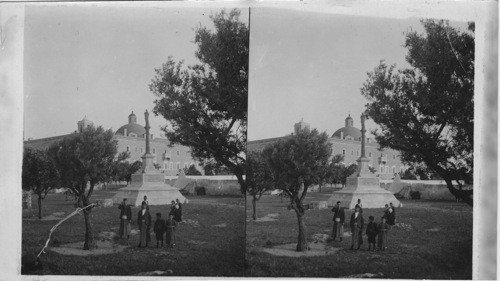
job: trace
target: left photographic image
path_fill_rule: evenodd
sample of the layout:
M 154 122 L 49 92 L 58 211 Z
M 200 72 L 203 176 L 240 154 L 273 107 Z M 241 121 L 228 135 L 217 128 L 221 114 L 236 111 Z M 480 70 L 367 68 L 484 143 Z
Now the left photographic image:
M 24 124 L 23 130 L 21 275 L 172 276 L 243 276 L 245 260 L 245 155 L 247 132 L 248 63 L 249 53 L 249 8 L 212 6 L 182 6 L 164 5 L 160 7 L 104 5 L 100 6 L 59 4 L 55 5 L 26 5 L 24 15 Z

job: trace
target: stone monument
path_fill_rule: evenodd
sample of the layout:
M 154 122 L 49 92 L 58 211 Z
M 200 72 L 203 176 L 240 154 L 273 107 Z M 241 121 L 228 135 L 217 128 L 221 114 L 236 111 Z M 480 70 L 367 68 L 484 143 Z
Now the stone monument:
M 127 187 L 119 189 L 113 198 L 113 202 L 117 204 L 121 203 L 124 198 L 127 198 L 129 204 L 136 206 L 140 206 L 145 195 L 147 197 L 149 205 L 163 205 L 170 204 L 172 200 L 179 199 L 181 203 L 186 203 L 187 201 L 185 197 L 180 193 L 178 189 L 165 183 L 164 175 L 154 167 L 153 160 L 155 156 L 150 153 L 149 113 L 146 109 L 145 116 L 146 128 L 146 151 L 142 158 L 142 166 L 139 171 L 132 175 L 131 182 Z
M 392 193 L 380 187 L 380 182 L 378 177 L 369 170 L 368 164 L 371 160 L 365 156 L 365 121 L 366 115 L 361 115 L 362 132 L 361 141 L 361 157 L 357 160 L 358 166 L 356 172 L 347 178 L 346 183 L 346 187 L 341 190 L 333 192 L 328 201 L 328 206 L 334 206 L 338 200 L 341 202 L 341 206 L 345 208 L 353 209 L 357 203 L 357 199 L 361 199 L 362 207 L 365 208 L 382 208 L 391 202 L 397 207 L 401 205 Z

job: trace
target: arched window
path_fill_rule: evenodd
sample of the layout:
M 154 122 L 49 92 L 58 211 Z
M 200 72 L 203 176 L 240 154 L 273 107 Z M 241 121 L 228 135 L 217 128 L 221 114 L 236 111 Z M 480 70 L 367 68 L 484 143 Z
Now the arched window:
M 342 153 L 344 156 L 346 153 L 346 151 L 344 149 Z
M 127 146 L 126 149 L 126 151 L 129 151 L 129 146 Z

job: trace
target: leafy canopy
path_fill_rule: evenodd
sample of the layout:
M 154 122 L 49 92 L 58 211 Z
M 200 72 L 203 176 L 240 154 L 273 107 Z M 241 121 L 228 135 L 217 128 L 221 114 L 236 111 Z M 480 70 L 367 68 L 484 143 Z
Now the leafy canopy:
M 422 22 L 426 34 L 411 32 L 407 34 L 404 46 L 408 49 L 407 60 L 411 68 L 398 70 L 395 65 L 388 66 L 383 61 L 372 72 L 368 73 L 368 78 L 360 92 L 367 98 L 366 112 L 381 128 L 373 132 L 378 143 L 383 147 L 388 147 L 401 151 L 401 157 L 406 163 L 424 164 L 447 181 L 449 188 L 453 188 L 451 181 L 463 180 L 467 183 L 472 182 L 473 157 L 474 96 L 474 25 L 470 23 L 468 31 L 462 32 L 449 26 L 448 22 L 442 21 L 426 20 Z
M 62 184 L 67 187 L 86 205 L 93 191 L 94 186 L 98 183 L 103 183 L 112 180 L 117 162 L 115 158 L 117 154 L 117 142 L 113 137 L 113 132 L 110 130 L 104 130 L 100 125 L 99 127 L 89 126 L 80 133 L 74 134 L 52 145 L 49 149 L 49 153 L 54 159 L 57 167 L 61 176 Z M 121 153 L 119 159 L 123 160 L 127 156 Z M 85 195 L 87 183 L 90 183 L 90 187 Z
M 22 189 L 32 191 L 42 198 L 45 197 L 50 190 L 59 186 L 59 174 L 54 162 L 48 155 L 46 151 L 37 150 L 35 149 L 25 148 L 23 156 L 22 179 Z
M 245 159 L 247 120 L 248 72 L 249 31 L 247 26 L 239 20 L 240 11 L 234 9 L 227 14 L 224 10 L 210 17 L 215 25 L 213 30 L 206 27 L 197 27 L 194 42 L 199 46 L 195 54 L 200 63 L 185 67 L 183 61 L 175 62 L 173 58 L 169 57 L 162 67 L 155 70 L 156 74 L 150 85 L 150 90 L 156 95 L 155 106 L 153 112 L 157 115 L 161 115 L 170 123 L 170 127 L 165 125 L 162 129 L 172 143 L 177 143 L 190 147 L 192 156 L 201 162 L 210 159 L 229 168 L 238 178 L 243 190 L 245 185 L 243 178 Z
M 263 151 L 263 156 L 266 160 L 272 173 L 273 181 L 275 187 L 284 191 L 291 200 L 292 206 L 295 210 L 303 213 L 303 208 L 302 203 L 307 193 L 309 187 L 314 184 L 319 184 L 323 179 L 323 172 L 329 165 L 329 159 L 332 153 L 332 148 L 328 141 L 328 136 L 325 132 L 320 134 L 316 129 L 310 130 L 308 129 L 298 130 L 297 134 L 278 141 L 265 147 Z

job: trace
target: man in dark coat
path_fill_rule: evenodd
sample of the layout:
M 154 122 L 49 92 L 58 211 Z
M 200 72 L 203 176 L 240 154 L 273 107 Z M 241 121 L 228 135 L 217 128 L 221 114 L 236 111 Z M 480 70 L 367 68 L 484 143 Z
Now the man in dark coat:
M 138 213 L 138 219 L 137 219 L 140 232 L 140 242 L 138 247 L 142 247 L 143 246 L 147 247 L 149 242 L 151 241 L 149 230 L 151 225 L 151 217 L 149 212 L 147 209 L 147 205 L 143 203 L 141 206 L 141 210 Z
M 130 224 L 132 217 L 132 213 L 130 205 L 127 204 L 127 200 L 128 199 L 124 198 L 122 203 L 119 206 L 120 211 L 121 209 L 120 216 L 120 220 L 119 237 L 122 238 L 125 234 L 127 237 L 127 239 L 129 239 L 130 231 L 131 229 Z
M 363 209 L 361 201 L 361 199 L 358 199 L 357 201 L 357 205 L 356 203 L 355 208 L 357 207 L 359 208 L 359 212 L 362 213 L 363 213 Z
M 333 220 L 334 222 L 333 226 L 333 230 L 332 237 L 334 241 L 338 235 L 339 239 L 340 237 L 340 242 L 341 240 L 342 242 L 344 229 L 345 215 L 344 209 L 340 206 L 341 202 L 339 200 L 336 205 L 332 210 L 333 213 L 334 211 Z
M 153 230 L 154 230 L 157 243 L 157 249 L 160 245 L 160 241 L 161 243 L 161 247 L 163 247 L 163 243 L 164 239 L 163 238 L 165 231 L 165 219 L 164 221 L 161 217 L 161 213 L 157 213 L 156 215 L 156 219 Z
M 174 248 L 176 242 L 175 231 L 177 224 L 178 223 L 174 220 L 174 216 L 173 214 L 169 214 L 169 219 L 167 219 L 165 224 L 166 236 L 166 243 L 167 247 Z
M 182 220 L 182 204 L 181 204 L 179 199 L 176 199 L 176 205 L 178 206 L 178 210 L 177 214 L 178 216 L 176 220 L 177 222 L 181 222 Z
M 362 236 L 364 224 L 364 220 L 362 215 L 358 206 L 355 207 L 355 211 L 351 216 L 350 224 L 352 235 L 352 241 L 351 250 L 355 249 L 359 249 L 363 242 Z
M 392 226 L 393 225 L 395 224 L 396 214 L 396 210 L 393 204 L 391 203 L 393 202 L 389 203 L 390 205 L 391 210 L 392 208 L 392 224 L 393 222 Z

